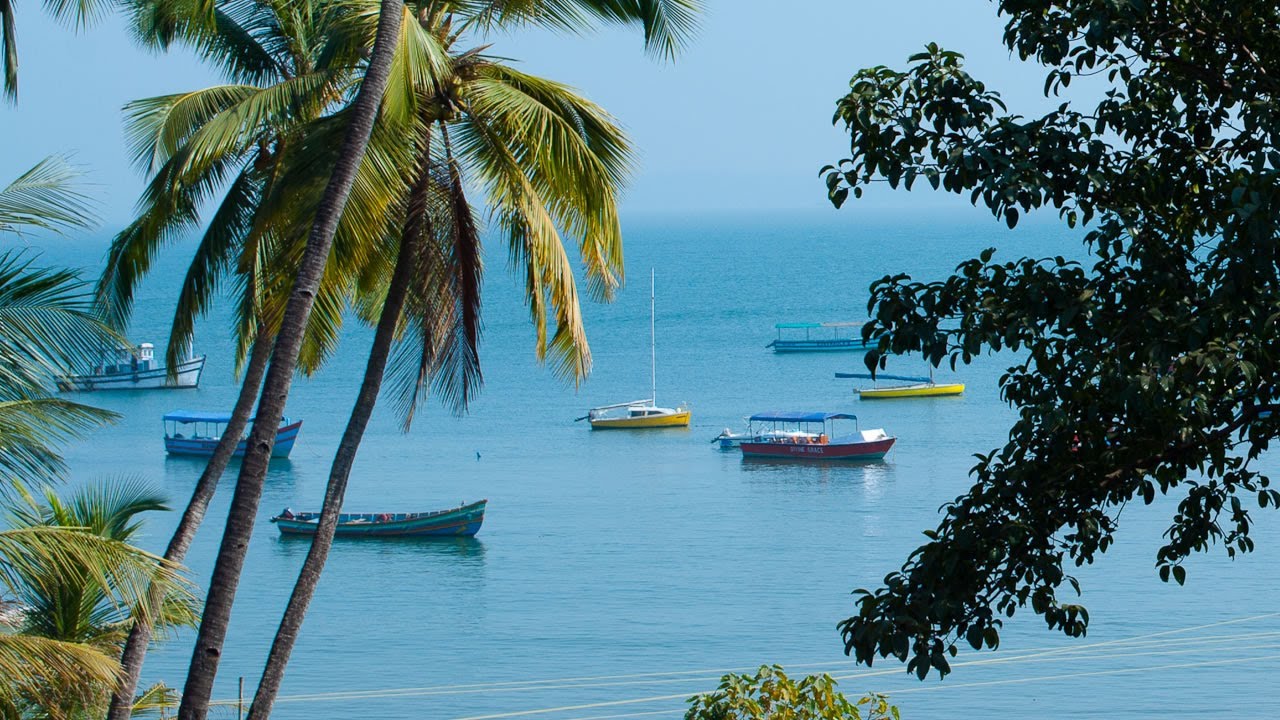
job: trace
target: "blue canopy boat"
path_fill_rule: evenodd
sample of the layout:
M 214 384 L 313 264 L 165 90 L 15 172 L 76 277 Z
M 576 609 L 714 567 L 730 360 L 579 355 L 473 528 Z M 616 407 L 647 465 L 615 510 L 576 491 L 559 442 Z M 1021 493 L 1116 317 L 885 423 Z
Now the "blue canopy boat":
M 827 322 L 825 323 L 780 323 L 775 325 L 779 337 L 765 347 L 773 349 L 775 353 L 858 351 L 866 351 L 874 345 L 864 345 L 861 338 L 851 331 L 843 337 L 840 329 L 861 327 L 864 323 L 858 322 Z M 830 337 L 824 332 L 820 332 L 821 337 L 814 337 L 814 330 L 822 331 L 830 328 Z M 803 331 L 802 338 L 799 331 Z
M 487 499 L 465 505 L 453 509 L 421 513 L 369 513 L 361 514 L 339 513 L 335 536 L 384 537 L 421 537 L 430 536 L 471 537 L 478 532 L 483 522 Z M 293 513 L 287 508 L 281 515 L 271 518 L 283 535 L 315 535 L 321 513 Z
M 164 441 L 166 452 L 172 455 L 193 456 L 211 456 L 222 437 L 222 429 L 231 419 L 231 413 L 187 410 L 177 410 L 163 415 L 165 430 Z M 272 458 L 288 458 L 299 433 L 302 421 L 292 421 L 287 417 L 282 417 L 276 436 L 272 454 Z M 241 439 L 234 452 L 234 457 L 243 457 L 247 443 L 245 439 Z
M 773 411 L 752 415 L 749 419 L 752 437 L 740 439 L 739 446 L 744 457 L 784 458 L 811 460 L 882 460 L 897 440 L 881 429 L 858 430 L 856 415 L 839 412 Z M 836 434 L 835 420 L 854 421 L 853 433 Z

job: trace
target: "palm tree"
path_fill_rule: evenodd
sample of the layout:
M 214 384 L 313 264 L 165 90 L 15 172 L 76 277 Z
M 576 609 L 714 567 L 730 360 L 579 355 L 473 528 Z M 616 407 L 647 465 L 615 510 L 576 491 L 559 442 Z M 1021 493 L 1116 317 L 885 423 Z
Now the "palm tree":
M 22 501 L 10 505 L 9 529 L 0 533 L 0 608 L 12 608 L 0 626 L 0 718 L 81 717 L 102 712 L 115 684 L 118 667 L 115 657 L 130 623 L 145 615 L 164 628 L 195 624 L 196 602 L 174 567 L 127 543 L 138 527 L 137 514 L 165 507 L 158 497 L 135 483 L 124 482 L 88 487 L 64 499 L 47 490 L 42 503 L 24 492 Z M 150 586 L 163 587 L 162 602 L 153 605 L 147 600 Z
M 231 610 L 261 494 L 276 429 L 283 412 L 303 340 L 340 217 L 366 149 L 390 71 L 400 27 L 402 0 L 382 0 L 374 44 L 350 113 L 341 149 L 323 193 L 279 328 L 237 482 L 211 580 L 179 711 L 179 720 L 205 720 Z
M 431 380 L 456 410 L 464 409 L 479 380 L 478 331 L 480 273 L 479 240 L 471 206 L 464 193 L 464 167 L 485 188 L 490 211 L 508 237 L 515 266 L 526 268 L 526 292 L 538 330 L 539 358 L 549 352 L 558 359 L 557 370 L 577 382 L 589 371 L 590 358 L 568 261 L 556 226 L 577 235 L 593 291 L 608 300 L 619 281 L 623 265 L 616 201 L 629 164 L 628 141 L 606 112 L 561 85 L 518 72 L 475 49 L 450 56 L 451 63 L 434 74 L 414 74 L 412 56 L 395 64 L 386 103 L 398 95 L 414 102 L 421 122 L 416 180 L 406 200 L 397 263 L 381 311 L 362 386 L 334 460 L 317 531 L 282 620 L 249 713 L 249 720 L 269 718 L 294 643 L 329 552 L 355 455 L 377 399 L 396 331 L 407 304 L 420 339 L 402 399 L 406 429 L 424 385 Z M 411 35 L 424 34 L 449 51 L 463 33 L 440 8 L 405 19 L 401 48 L 429 41 L 409 42 Z M 557 309 L 557 337 L 547 341 L 544 292 Z M 461 138 L 459 154 L 450 141 L 450 127 Z M 441 151 L 433 155 L 433 130 L 439 134 Z M 430 83 L 414 83 L 417 77 L 430 77 Z
M 285 107 L 297 119 L 303 115 L 297 108 L 330 108 L 336 102 L 341 109 L 322 118 L 317 124 L 325 126 L 307 134 L 309 139 L 352 132 L 351 128 L 360 115 L 359 92 L 354 106 L 342 106 L 340 99 L 350 95 L 341 78 L 350 76 L 351 62 L 324 67 L 328 74 L 313 73 L 297 74 L 264 91 L 256 87 L 234 87 L 206 92 L 174 103 L 172 112 L 165 110 L 176 122 L 159 124 L 154 145 L 161 152 L 151 157 L 165 164 L 148 193 L 147 202 L 166 193 L 173 197 L 175 188 L 188 194 L 175 203 L 155 203 L 163 213 L 178 219 L 191 218 L 198 203 L 218 181 L 216 176 L 210 184 L 191 179 L 204 173 L 211 177 L 225 173 L 237 162 L 230 154 L 220 154 L 218 148 L 228 141 L 256 143 L 255 168 L 270 164 L 272 158 L 289 156 L 291 148 L 277 145 L 274 135 L 264 137 L 262 130 L 267 127 L 274 132 L 287 124 L 275 121 L 282 116 L 275 109 Z M 672 28 L 678 26 L 679 14 L 671 15 L 671 8 L 688 6 L 688 2 L 645 3 L 640 7 L 628 2 L 572 3 L 509 2 L 498 3 L 423 3 L 423 10 L 444 5 L 460 7 L 470 11 L 476 24 L 491 24 L 507 21 L 529 22 L 534 21 L 569 26 L 581 20 L 580 14 L 564 10 L 577 4 L 598 17 L 621 22 L 641 20 L 651 47 L 671 49 Z M 247 537 L 248 527 L 243 521 L 233 517 L 228 526 L 240 522 L 224 540 L 224 550 L 231 546 L 230 553 L 220 553 L 211 595 L 198 643 L 197 657 L 193 659 L 193 672 L 188 679 L 188 698 L 204 695 L 207 703 L 207 688 L 211 682 L 210 668 L 216 668 L 216 655 L 220 647 L 222 630 L 217 627 L 226 621 L 217 619 L 229 608 L 230 597 L 234 592 L 234 582 L 223 582 L 238 575 L 235 545 Z M 175 37 L 186 31 L 199 42 L 204 52 L 238 72 L 263 76 L 272 63 L 260 62 L 264 56 L 246 45 L 245 38 L 263 37 L 274 43 L 282 39 L 276 28 L 269 24 L 244 23 L 252 32 L 239 34 L 240 42 L 220 43 L 207 25 L 183 20 L 157 10 L 152 15 L 157 37 Z M 281 277 L 297 276 L 309 281 L 293 285 L 292 309 L 287 307 L 280 313 L 266 312 L 267 306 L 263 305 L 263 315 L 241 314 L 282 329 L 291 322 L 310 329 L 309 306 L 316 290 L 308 287 L 311 277 L 327 278 L 333 274 L 333 260 L 327 268 L 324 261 L 329 250 L 308 241 L 301 259 L 291 264 L 291 272 L 277 273 Z M 218 213 L 229 218 L 242 218 L 245 214 L 234 210 L 260 204 L 253 211 L 253 226 L 262 231 L 256 235 L 261 244 L 284 243 L 286 248 L 292 248 L 293 236 L 272 225 L 289 216 L 306 216 L 307 203 L 277 203 L 273 209 L 264 212 L 262 205 L 272 206 L 270 198 L 282 195 L 281 189 L 298 190 L 297 180 L 273 182 L 274 191 L 259 194 L 257 198 L 235 203 L 229 213 Z M 256 490 L 242 482 L 237 484 L 237 498 L 233 498 L 233 515 L 239 515 L 241 508 L 256 507 L 256 493 L 260 493 L 261 472 L 265 467 L 255 469 L 255 453 L 252 448 L 241 468 L 241 479 L 260 474 L 252 483 L 260 485 Z M 329 217 L 329 221 L 337 224 L 338 237 L 342 238 L 342 222 L 349 217 L 379 217 L 378 212 L 353 212 L 351 206 L 340 215 L 324 204 L 333 200 L 333 193 L 326 193 L 327 200 L 316 201 L 315 207 L 328 209 L 316 217 Z M 331 163 L 320 172 L 303 177 L 305 184 L 329 176 L 329 190 L 341 190 L 343 172 L 328 173 L 333 166 L 342 167 L 342 163 Z M 293 367 L 284 368 L 279 362 L 282 354 L 297 359 L 298 353 L 281 347 L 278 337 L 270 372 L 292 375 Z M 135 270 L 145 273 L 148 255 L 144 253 L 124 257 L 120 266 L 126 275 Z M 154 225 L 155 230 L 143 228 L 144 233 L 161 239 L 183 227 L 180 223 Z M 263 396 L 274 395 L 282 405 L 287 386 L 284 382 L 285 393 L 280 392 L 280 380 L 273 384 L 270 375 Z M 334 155 L 331 151 L 322 153 L 338 143 L 313 143 L 310 154 L 293 150 L 295 155 Z M 232 187 L 244 189 L 238 196 L 252 198 L 255 188 L 246 177 L 232 183 Z M 260 401 L 258 415 L 263 435 L 267 432 L 268 419 L 273 413 Z M 358 168 L 400 167 L 404 164 L 347 162 Z M 393 113 L 390 104 L 383 107 L 379 126 L 386 125 Z M 334 234 L 318 223 L 312 229 L 313 238 Z M 236 20 L 230 12 L 217 15 L 217 25 L 224 28 L 229 20 Z M 369 68 L 386 57 L 376 51 L 380 46 L 375 42 L 375 52 L 369 56 Z M 352 200 L 358 202 L 367 183 L 356 182 Z M 384 30 L 388 19 L 385 13 L 379 12 L 379 31 Z M 546 312 L 540 292 L 534 312 Z M 374 101 L 362 109 L 367 113 L 377 110 L 380 103 Z M 272 257 L 298 257 L 290 252 L 280 251 Z M 571 334 L 557 334 L 556 343 L 572 336 Z M 546 278 L 534 278 L 531 282 L 544 286 Z M 335 244 L 334 258 L 340 260 L 343 255 Z M 174 341 L 182 335 L 175 321 Z M 209 122 L 220 115 L 229 122 Z M 395 33 L 377 35 L 395 40 Z M 537 240 L 546 239 L 543 233 L 532 235 Z M 272 4 L 268 2 L 248 5 L 260 7 Z M 367 37 L 358 49 L 368 48 Z M 340 53 L 329 52 L 329 58 L 340 57 Z M 576 312 L 576 295 L 571 295 L 573 306 Z M 312 38 L 322 38 L 324 33 L 313 33 Z M 264 254 L 252 253 L 257 262 Z M 191 147 L 185 151 L 177 149 L 184 144 Z M 305 312 L 299 324 L 297 312 Z M 225 601 L 217 599 L 214 595 L 227 596 Z M 271 218 L 271 223 L 259 222 L 263 218 Z M 257 293 L 245 293 L 246 297 L 257 297 Z M 554 12 L 547 12 L 548 5 L 554 5 Z M 339 154 L 337 160 L 347 159 L 347 155 Z M 366 80 L 360 88 L 371 87 Z M 389 193 L 389 197 L 398 197 L 400 193 Z M 558 287 L 573 288 L 561 282 Z M 379 134 L 374 133 L 373 148 Z M 297 15 L 291 15 L 290 20 L 297 21 Z M 320 284 L 322 302 L 324 284 Z M 541 326 L 545 338 L 545 320 Z M 113 710 L 112 717 L 122 717 Z M 246 4 L 235 4 L 242 10 Z M 206 691 L 199 689 L 203 682 Z M 394 253 L 386 253 L 388 260 Z M 127 307 L 122 302 L 117 308 Z M 207 676 L 207 681 L 196 677 Z M 341 75 L 343 66 L 347 75 Z M 222 112 L 234 108 L 234 112 Z
M 236 294 L 237 370 L 244 369 L 242 389 L 222 438 L 200 478 L 164 555 L 169 562 L 182 562 L 254 407 L 307 230 L 297 219 L 317 204 L 327 166 L 316 158 L 331 159 L 332 152 L 302 145 L 299 128 L 315 122 L 352 81 L 355 53 L 328 42 L 322 29 L 332 13 L 310 3 L 269 0 L 258 3 L 218 3 L 215 28 L 174 13 L 183 8 L 177 3 L 150 3 L 134 20 L 140 34 L 159 46 L 184 42 L 224 68 L 232 84 L 137 101 L 126 107 L 127 128 L 137 163 L 152 177 L 137 218 L 114 239 L 98 289 L 99 306 L 117 328 L 127 325 L 137 284 L 149 270 L 153 257 L 170 239 L 206 224 L 198 212 L 202 200 L 221 185 L 227 185 L 223 197 L 209 218 L 180 291 L 167 350 L 170 366 L 191 341 L 196 319 L 207 311 L 219 288 L 230 282 Z M 340 224 L 335 252 L 319 291 L 319 312 L 312 315 L 300 362 L 303 372 L 314 372 L 334 348 L 349 293 L 368 284 L 387 263 L 352 241 L 371 232 L 352 227 L 358 222 L 370 223 L 389 214 L 382 198 L 366 189 L 389 184 L 376 170 L 395 163 L 384 158 L 399 151 L 389 131 L 374 137 L 374 162 L 362 164 L 353 203 L 357 211 L 346 214 Z M 136 623 L 123 653 L 124 674 L 108 716 L 116 720 L 128 717 L 150 638 L 149 626 Z M 331 136 L 343 126 L 328 121 L 321 135 Z M 310 164 L 293 162 L 299 156 L 313 160 Z

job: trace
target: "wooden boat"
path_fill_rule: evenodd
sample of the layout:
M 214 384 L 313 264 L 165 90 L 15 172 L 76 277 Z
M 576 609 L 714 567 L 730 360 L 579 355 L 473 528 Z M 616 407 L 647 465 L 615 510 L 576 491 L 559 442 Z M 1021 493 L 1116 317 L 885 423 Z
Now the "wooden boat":
M 775 353 L 824 352 L 864 352 L 875 346 L 864 344 L 860 336 L 855 336 L 851 329 L 860 327 L 865 323 L 857 322 L 827 322 L 823 323 L 780 323 L 774 326 L 779 336 L 765 347 L 773 349 Z M 850 329 L 847 336 L 842 336 L 841 329 Z M 832 330 L 829 337 L 823 331 L 827 329 Z M 815 337 L 815 331 L 822 337 Z M 799 331 L 804 331 L 801 338 Z
M 206 358 L 202 356 L 189 358 L 180 362 L 175 370 L 175 376 L 170 379 L 167 367 L 155 363 L 153 343 L 143 343 L 135 347 L 122 346 L 103 352 L 87 373 L 61 376 L 55 381 L 59 390 L 81 392 L 111 390 L 165 389 L 194 388 L 198 386 Z
M 344 513 L 339 515 L 334 536 L 347 537 L 426 537 L 430 536 L 467 537 L 476 535 L 483 522 L 487 499 L 446 510 L 418 513 L 368 513 L 364 514 Z M 281 515 L 271 518 L 283 535 L 315 535 L 321 513 L 293 513 L 287 508 Z
M 964 383 L 938 383 L 934 381 L 932 367 L 928 377 L 891 375 L 879 373 L 873 378 L 869 373 L 836 373 L 836 378 L 851 378 L 899 381 L 909 383 L 904 385 L 892 385 L 884 387 L 860 388 L 854 389 L 861 399 L 892 399 L 949 396 L 961 395 L 965 389 Z
M 656 406 L 656 347 L 655 316 L 655 277 L 651 270 L 651 398 L 596 407 L 589 410 L 588 414 L 575 419 L 576 421 L 589 420 L 592 429 L 650 429 L 680 427 L 688 427 L 692 412 L 684 405 L 674 408 Z
M 782 434 L 765 435 L 763 431 L 756 437 L 741 442 L 739 447 L 745 457 L 785 458 L 807 460 L 882 460 L 896 442 L 896 438 L 887 435 L 884 429 L 858 430 L 856 416 L 844 413 L 777 411 L 752 415 L 749 420 L 753 428 L 758 423 L 769 426 L 769 431 Z M 854 432 L 845 434 L 835 434 L 835 420 L 854 420 Z
M 231 413 L 180 410 L 168 413 L 163 416 L 165 431 L 164 441 L 166 452 L 172 455 L 191 456 L 211 456 L 222 436 L 222 427 L 230 421 Z M 293 422 L 287 417 L 282 417 L 277 433 L 272 453 L 272 458 L 288 458 L 299 433 L 302 421 Z M 247 443 L 246 439 L 242 439 L 234 452 L 234 457 L 243 457 Z

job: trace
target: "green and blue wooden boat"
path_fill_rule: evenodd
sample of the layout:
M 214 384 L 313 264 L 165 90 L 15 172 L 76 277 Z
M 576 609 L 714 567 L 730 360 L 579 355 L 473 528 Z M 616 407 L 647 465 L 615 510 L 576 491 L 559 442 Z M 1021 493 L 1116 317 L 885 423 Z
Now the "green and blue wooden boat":
M 780 323 L 775 326 L 779 337 L 764 347 L 772 348 L 775 353 L 824 352 L 864 352 L 874 347 L 863 344 L 860 334 L 853 331 L 865 324 L 861 322 L 830 322 L 816 323 L 805 322 L 801 323 Z
M 428 536 L 471 537 L 478 532 L 483 522 L 487 499 L 450 509 L 418 513 L 341 513 L 339 517 L 335 535 L 341 537 L 424 537 Z M 321 513 L 294 513 L 287 509 L 281 515 L 271 518 L 283 535 L 315 535 Z

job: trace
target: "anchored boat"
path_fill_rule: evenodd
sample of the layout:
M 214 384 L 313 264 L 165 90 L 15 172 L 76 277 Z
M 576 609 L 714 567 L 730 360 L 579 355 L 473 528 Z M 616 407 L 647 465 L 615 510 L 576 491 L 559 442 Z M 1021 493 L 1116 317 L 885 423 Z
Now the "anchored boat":
M 182 410 L 167 413 L 163 417 L 165 429 L 164 441 L 166 452 L 172 455 L 193 456 L 211 456 L 222 437 L 222 429 L 231 419 L 231 413 Z M 283 417 L 277 431 L 272 453 L 272 458 L 288 458 L 299 433 L 302 421 L 292 421 L 287 417 Z M 246 439 L 241 439 L 234 452 L 234 457 L 243 457 L 246 447 Z
M 487 500 L 466 504 L 453 509 L 418 513 L 340 513 L 334 536 L 351 537 L 424 537 L 431 536 L 468 537 L 476 535 L 483 522 Z M 282 535 L 315 535 L 321 513 L 294 513 L 286 508 L 282 514 L 271 519 L 278 527 Z
M 168 369 L 162 365 L 157 365 L 154 359 L 154 344 L 142 343 L 135 348 L 123 345 L 103 352 L 86 374 L 60 376 L 55 382 L 60 391 L 80 391 L 197 388 L 205 362 L 205 356 L 193 357 L 181 361 L 175 369 L 173 378 L 169 377 Z
M 755 457 L 830 460 L 882 460 L 897 440 L 882 429 L 858 430 L 856 415 L 845 413 L 776 411 L 752 415 L 749 420 L 753 429 L 760 423 L 760 429 L 752 439 L 741 441 L 739 446 L 744 457 Z M 836 420 L 852 420 L 855 425 L 852 433 L 836 434 Z
M 934 380 L 932 367 L 928 376 L 904 376 L 884 374 L 880 373 L 873 376 L 867 373 L 836 373 L 836 378 L 847 378 L 870 379 L 874 381 L 887 380 L 904 382 L 909 384 L 854 389 L 862 399 L 893 399 L 927 397 L 952 396 L 963 394 L 966 386 L 962 383 L 938 383 Z
M 587 415 L 577 418 L 576 421 L 588 420 L 593 429 L 647 429 L 681 427 L 686 427 L 690 424 L 691 413 L 687 407 L 681 406 L 674 408 L 660 407 L 656 404 L 655 279 L 651 270 L 651 398 L 596 407 L 589 410 Z
M 773 349 L 775 353 L 822 352 L 849 351 L 856 352 L 869 350 L 874 346 L 864 345 L 860 337 L 856 337 L 853 330 L 862 326 L 863 322 L 827 322 L 823 323 L 780 323 L 774 326 L 779 336 L 765 347 Z

